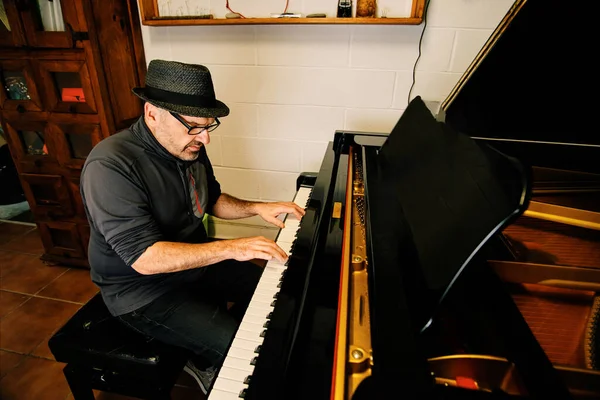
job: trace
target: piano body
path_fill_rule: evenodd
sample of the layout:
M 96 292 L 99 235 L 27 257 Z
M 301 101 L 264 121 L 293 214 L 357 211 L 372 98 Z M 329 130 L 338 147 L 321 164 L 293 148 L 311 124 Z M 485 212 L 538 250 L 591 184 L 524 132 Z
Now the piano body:
M 418 97 L 411 102 L 391 134 L 337 131 L 317 172 L 299 176 L 295 201 L 307 211 L 301 222 L 288 216 L 276 242 L 291 255 L 286 265 L 268 261 L 251 303 L 210 392 L 208 400 L 237 399 L 520 398 L 600 399 L 600 163 L 600 136 L 590 131 L 581 115 L 586 105 L 570 95 L 572 85 L 585 85 L 587 77 L 574 71 L 569 59 L 562 62 L 553 57 L 560 43 L 570 44 L 565 34 L 576 35 L 561 16 L 564 4 L 558 1 L 517 0 L 439 110 L 432 113 Z M 561 75 L 548 82 L 540 70 L 552 59 Z M 551 112 L 548 102 L 557 98 L 564 101 Z

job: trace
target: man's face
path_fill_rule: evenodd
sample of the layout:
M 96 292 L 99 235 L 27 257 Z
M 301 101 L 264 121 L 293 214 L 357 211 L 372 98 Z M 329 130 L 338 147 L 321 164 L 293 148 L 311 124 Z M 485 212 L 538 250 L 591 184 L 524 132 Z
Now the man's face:
M 202 146 L 210 144 L 210 135 L 207 130 L 199 129 L 193 129 L 201 132 L 193 136 L 188 134 L 189 129 L 167 111 L 155 107 L 147 103 L 146 107 L 150 106 L 152 109 L 146 111 L 146 122 L 159 142 L 169 153 L 178 158 L 187 161 L 192 161 L 197 159 Z M 194 127 L 204 127 L 215 123 L 215 118 L 203 118 L 180 115 L 187 125 Z

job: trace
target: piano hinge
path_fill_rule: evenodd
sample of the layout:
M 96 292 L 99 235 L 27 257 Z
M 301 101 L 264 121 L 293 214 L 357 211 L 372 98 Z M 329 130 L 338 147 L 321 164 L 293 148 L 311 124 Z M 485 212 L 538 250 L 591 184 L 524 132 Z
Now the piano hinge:
M 341 218 L 342 207 L 342 203 L 340 202 L 334 202 L 332 216 L 332 218 L 337 219 Z

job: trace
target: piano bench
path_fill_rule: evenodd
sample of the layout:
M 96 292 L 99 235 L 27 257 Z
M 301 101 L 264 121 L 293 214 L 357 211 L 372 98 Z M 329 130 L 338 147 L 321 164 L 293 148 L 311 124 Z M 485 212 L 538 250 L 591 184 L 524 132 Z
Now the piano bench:
M 169 399 L 171 390 L 178 379 L 190 354 L 187 350 L 165 344 L 152 339 L 127 327 L 109 313 L 99 293 L 73 316 L 60 330 L 49 339 L 48 345 L 56 360 L 67 364 L 63 371 L 75 400 L 83 400 L 94 399 L 93 389 L 146 399 Z

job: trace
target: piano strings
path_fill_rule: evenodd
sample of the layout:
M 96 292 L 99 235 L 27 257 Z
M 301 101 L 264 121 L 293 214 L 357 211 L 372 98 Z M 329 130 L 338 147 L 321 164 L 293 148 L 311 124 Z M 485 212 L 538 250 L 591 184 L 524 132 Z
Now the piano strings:
M 370 320 L 366 247 L 364 186 L 362 160 L 359 154 L 350 148 L 348 167 L 348 175 L 346 198 L 346 208 L 344 216 L 344 239 L 342 247 L 342 261 L 341 265 L 338 310 L 336 350 L 332 384 L 331 398 L 337 400 L 351 399 L 353 394 L 362 381 L 371 374 L 371 369 L 373 365 L 370 328 Z

